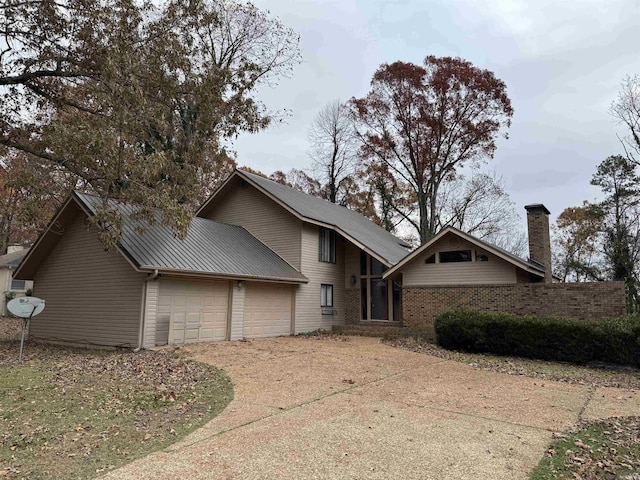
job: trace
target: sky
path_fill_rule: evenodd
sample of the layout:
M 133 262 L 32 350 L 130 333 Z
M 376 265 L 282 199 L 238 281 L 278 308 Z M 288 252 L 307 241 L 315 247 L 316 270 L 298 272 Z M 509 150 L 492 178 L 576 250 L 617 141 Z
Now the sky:
M 589 184 L 597 165 L 609 155 L 624 153 L 617 137 L 625 131 L 608 112 L 626 75 L 640 74 L 640 0 L 447 0 L 253 0 L 255 5 L 277 17 L 286 25 L 300 34 L 303 63 L 295 68 L 291 78 L 282 80 L 277 87 L 262 90 L 258 97 L 272 110 L 286 109 L 292 112 L 286 120 L 254 135 L 246 134 L 235 142 L 238 164 L 254 168 L 269 174 L 276 170 L 305 169 L 309 167 L 307 134 L 316 115 L 330 101 L 366 96 L 372 75 L 381 64 L 399 60 L 420 64 L 427 55 L 460 57 L 483 69 L 489 69 L 506 84 L 515 112 L 507 139 L 500 139 L 494 158 L 481 168 L 501 175 L 512 201 L 524 220 L 524 205 L 543 202 L 552 213 L 552 220 L 566 208 L 597 199 L 600 192 Z

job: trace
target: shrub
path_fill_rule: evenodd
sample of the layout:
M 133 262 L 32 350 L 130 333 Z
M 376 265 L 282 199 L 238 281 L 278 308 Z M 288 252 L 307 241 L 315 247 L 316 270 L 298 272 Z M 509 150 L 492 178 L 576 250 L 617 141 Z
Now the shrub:
M 436 318 L 435 327 L 438 344 L 445 348 L 551 360 L 584 363 L 595 360 L 614 363 L 640 365 L 640 318 L 636 316 L 629 316 L 598 322 L 527 316 L 519 316 L 502 313 L 484 313 L 460 310 L 445 313 Z

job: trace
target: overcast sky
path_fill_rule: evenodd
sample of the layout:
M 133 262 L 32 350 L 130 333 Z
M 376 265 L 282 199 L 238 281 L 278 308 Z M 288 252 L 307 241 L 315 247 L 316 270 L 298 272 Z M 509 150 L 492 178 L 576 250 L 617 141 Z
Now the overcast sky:
M 238 163 L 267 172 L 309 167 L 307 132 L 317 112 L 331 100 L 365 96 L 371 77 L 380 64 L 398 60 L 421 63 L 426 55 L 459 56 L 482 68 L 491 70 L 506 83 L 515 112 L 508 140 L 501 140 L 494 158 L 483 168 L 495 171 L 503 177 L 512 200 L 521 214 L 528 203 L 544 203 L 556 217 L 564 208 L 595 199 L 598 192 L 588 184 L 597 164 L 609 155 L 622 153 L 616 134 L 623 132 L 607 111 L 626 75 L 640 73 L 640 0 L 474 0 L 424 1 L 362 0 L 253 0 L 258 7 L 268 10 L 300 34 L 304 63 L 296 68 L 291 79 L 283 80 L 277 88 L 261 92 L 260 98 L 271 108 L 292 110 L 285 124 L 273 126 L 258 135 L 243 135 L 235 145 Z

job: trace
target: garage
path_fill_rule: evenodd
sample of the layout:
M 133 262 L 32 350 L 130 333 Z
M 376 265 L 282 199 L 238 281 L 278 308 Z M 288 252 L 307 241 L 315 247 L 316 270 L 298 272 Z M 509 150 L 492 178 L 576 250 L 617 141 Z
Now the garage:
M 244 323 L 243 328 L 243 337 L 248 338 L 259 338 L 291 335 L 292 330 L 292 318 L 293 290 L 291 286 L 271 284 L 248 283 L 246 287 Z
M 169 344 L 176 344 L 225 340 L 227 336 L 229 289 L 229 282 L 223 281 L 161 278 L 159 287 L 156 332 L 156 341 L 162 343 L 162 338 L 166 336 Z

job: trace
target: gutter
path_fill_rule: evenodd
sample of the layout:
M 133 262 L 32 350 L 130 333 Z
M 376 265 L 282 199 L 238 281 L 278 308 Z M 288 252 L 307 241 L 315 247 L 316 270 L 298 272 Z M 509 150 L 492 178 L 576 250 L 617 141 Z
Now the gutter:
M 143 288 L 141 304 L 139 335 L 138 347 L 132 351 L 136 353 L 143 349 L 145 325 L 146 323 L 146 313 L 147 291 L 147 286 L 149 281 L 156 281 L 160 275 L 158 269 L 154 269 L 154 271 L 146 277 L 143 283 Z

